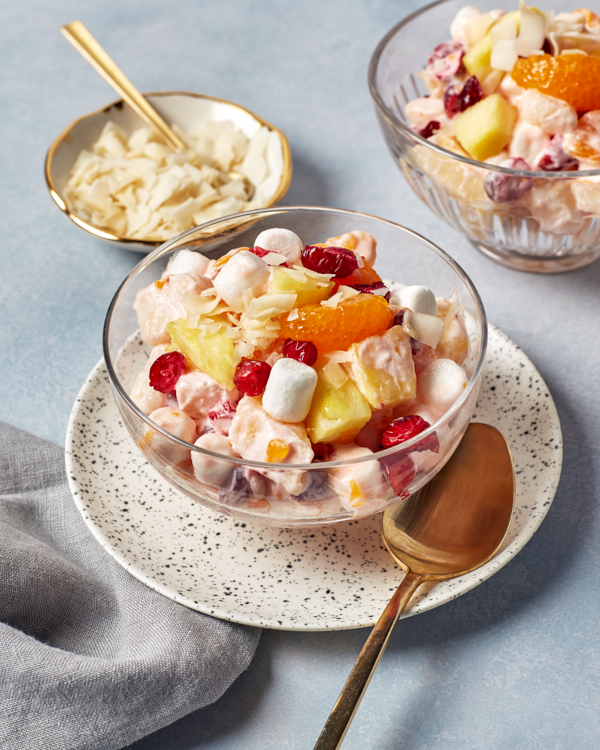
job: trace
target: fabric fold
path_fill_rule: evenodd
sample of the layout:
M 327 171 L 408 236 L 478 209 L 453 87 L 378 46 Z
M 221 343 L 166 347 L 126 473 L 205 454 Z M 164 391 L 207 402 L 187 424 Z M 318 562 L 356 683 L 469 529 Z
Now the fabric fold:
M 63 451 L 59 447 L 0 422 L 0 749 L 5 750 L 117 750 L 197 709 L 216 701 L 252 660 L 260 635 L 259 629 L 221 621 L 186 608 L 151 590 L 118 565 L 95 540 L 75 507 L 67 482 Z

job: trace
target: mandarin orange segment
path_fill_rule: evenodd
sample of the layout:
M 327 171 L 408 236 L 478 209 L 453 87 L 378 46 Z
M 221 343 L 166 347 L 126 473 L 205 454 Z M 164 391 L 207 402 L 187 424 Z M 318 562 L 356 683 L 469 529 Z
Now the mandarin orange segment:
M 600 87 L 597 82 L 600 77 L 600 58 L 577 54 L 560 55 L 556 57 L 545 54 L 517 59 L 511 75 L 517 84 L 525 89 L 534 88 L 546 95 L 552 96 L 567 102 L 579 112 L 600 109 Z
M 567 153 L 576 158 L 590 161 L 592 164 L 600 166 L 600 112 L 596 111 L 591 111 L 581 116 L 576 129 L 565 137 L 564 148 Z
M 308 305 L 298 308 L 299 315 L 295 320 L 287 321 L 285 316 L 280 317 L 281 325 L 280 338 L 314 342 L 320 354 L 337 350 L 345 350 L 352 344 L 371 336 L 381 334 L 390 327 L 393 316 L 384 297 L 368 294 L 360 294 L 342 301 L 335 308 L 319 305 Z

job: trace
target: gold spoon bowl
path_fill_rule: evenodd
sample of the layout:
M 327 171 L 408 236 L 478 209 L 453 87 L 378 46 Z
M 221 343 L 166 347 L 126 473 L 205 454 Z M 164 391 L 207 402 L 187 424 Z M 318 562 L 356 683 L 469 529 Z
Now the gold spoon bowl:
M 313 750 L 333 750 L 339 748 L 381 657 L 396 623 L 417 588 L 426 581 L 443 581 L 471 572 L 488 562 L 498 551 L 506 535 L 513 511 L 515 491 L 514 470 L 510 451 L 502 434 L 490 425 L 471 423 L 459 446 L 446 466 L 423 488 L 404 502 L 387 509 L 382 516 L 382 538 L 389 552 L 406 574 L 368 638 L 350 674 Z

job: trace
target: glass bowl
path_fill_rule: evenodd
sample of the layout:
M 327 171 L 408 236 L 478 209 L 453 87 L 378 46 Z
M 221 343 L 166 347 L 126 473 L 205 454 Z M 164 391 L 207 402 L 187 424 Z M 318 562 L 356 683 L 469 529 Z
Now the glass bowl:
M 246 212 L 204 224 L 160 246 L 135 267 L 116 292 L 106 316 L 103 342 L 105 359 L 114 397 L 127 430 L 149 462 L 173 486 L 208 508 L 243 519 L 283 527 L 319 525 L 342 521 L 379 512 L 419 489 L 442 468 L 460 441 L 473 413 L 480 385 L 487 342 L 487 319 L 478 293 L 464 271 L 444 251 L 411 230 L 382 219 L 355 212 L 325 208 L 287 207 Z M 282 227 L 297 233 L 305 244 L 313 244 L 355 229 L 368 232 L 377 239 L 379 261 L 390 258 L 403 269 L 403 282 L 427 285 L 440 297 L 458 293 L 464 309 L 464 320 L 470 341 L 469 356 L 463 365 L 469 380 L 462 394 L 443 417 L 413 439 L 392 448 L 353 459 L 307 464 L 262 463 L 211 453 L 175 437 L 150 420 L 128 397 L 134 381 L 148 360 L 151 347 L 142 342 L 133 305 L 137 292 L 160 279 L 170 257 L 183 247 L 215 259 L 234 248 L 252 246 L 258 233 L 271 227 Z M 194 476 L 193 461 L 211 461 L 213 485 L 199 480 Z M 353 496 L 352 471 L 362 471 L 362 500 Z M 438 454 L 423 447 L 435 431 L 440 447 Z M 289 487 L 300 479 L 303 490 L 297 495 L 290 494 Z M 385 476 L 392 480 L 396 493 Z
M 93 236 L 136 252 L 149 253 L 165 241 L 152 236 L 131 236 L 94 222 L 93 218 L 74 208 L 69 201 L 67 187 L 71 171 L 82 151 L 91 150 L 108 122 L 112 122 L 129 135 L 144 124 L 138 114 L 120 99 L 71 123 L 51 145 L 46 155 L 45 172 L 47 187 L 54 202 L 76 225 Z M 289 144 L 283 132 L 246 108 L 232 102 L 192 92 L 175 91 L 143 94 L 169 125 L 177 124 L 184 132 L 192 133 L 205 121 L 229 121 L 250 140 L 264 127 L 271 135 L 268 150 L 270 173 L 264 183 L 255 191 L 256 207 L 269 207 L 278 203 L 286 194 L 292 178 L 292 159 Z M 181 230 L 172 230 L 170 237 L 178 235 Z
M 450 25 L 465 0 L 444 0 L 426 6 L 407 17 L 389 31 L 376 48 L 369 65 L 369 87 L 383 135 L 394 160 L 415 193 L 438 217 L 465 235 L 476 248 L 491 259 L 514 269 L 542 273 L 562 272 L 589 264 L 600 256 L 600 170 L 576 172 L 524 172 L 481 163 L 447 150 L 416 134 L 405 115 L 404 109 L 408 101 L 429 94 L 418 73 L 426 66 L 428 54 L 438 44 L 450 38 Z M 533 188 L 521 199 L 501 204 L 491 202 L 484 190 L 484 179 L 492 173 L 533 178 Z M 498 7 L 494 0 L 481 0 L 475 6 L 484 13 Z

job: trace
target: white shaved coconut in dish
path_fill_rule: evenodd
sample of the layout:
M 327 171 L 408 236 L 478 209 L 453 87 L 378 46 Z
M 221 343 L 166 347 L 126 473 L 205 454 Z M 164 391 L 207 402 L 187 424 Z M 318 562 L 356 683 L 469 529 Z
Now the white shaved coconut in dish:
M 129 135 L 110 120 L 91 149 L 81 151 L 71 171 L 64 195 L 68 207 L 74 214 L 96 226 L 132 239 L 163 241 L 211 219 L 264 206 L 278 189 L 283 169 L 283 154 L 281 141 L 277 133 L 263 126 L 250 140 L 229 121 L 204 121 L 194 132 L 186 133 L 173 124 L 173 129 L 185 143 L 187 150 L 177 154 L 162 143 L 149 127 L 143 126 Z

